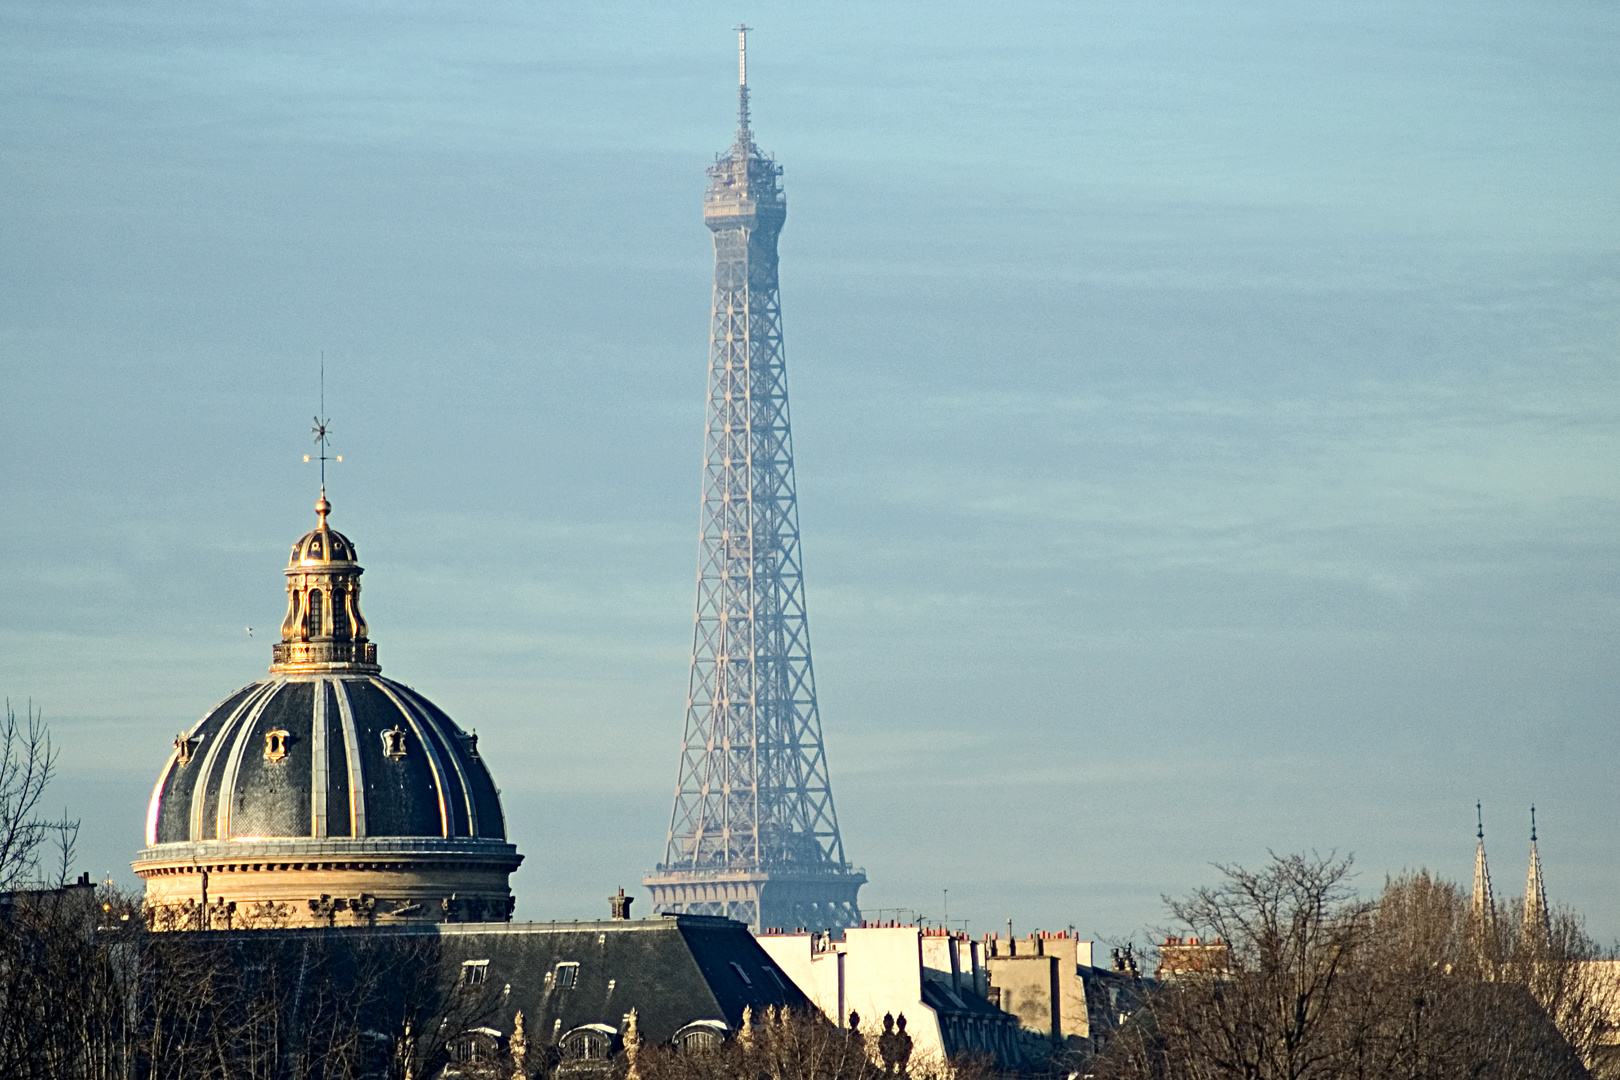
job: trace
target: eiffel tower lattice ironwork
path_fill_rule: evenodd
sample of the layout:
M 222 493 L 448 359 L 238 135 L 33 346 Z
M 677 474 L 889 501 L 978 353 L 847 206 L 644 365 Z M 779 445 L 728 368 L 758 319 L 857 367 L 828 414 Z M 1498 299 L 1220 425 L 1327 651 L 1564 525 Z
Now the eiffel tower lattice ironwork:
M 846 861 L 837 824 L 818 711 L 808 634 L 779 300 L 777 242 L 787 211 L 777 163 L 755 147 L 749 125 L 745 27 L 739 27 L 739 120 L 736 141 L 710 169 L 703 214 L 714 239 L 715 261 L 696 616 L 685 730 L 665 858 L 645 880 L 656 911 L 724 915 L 764 928 L 828 929 L 859 924 L 857 894 L 866 877 Z

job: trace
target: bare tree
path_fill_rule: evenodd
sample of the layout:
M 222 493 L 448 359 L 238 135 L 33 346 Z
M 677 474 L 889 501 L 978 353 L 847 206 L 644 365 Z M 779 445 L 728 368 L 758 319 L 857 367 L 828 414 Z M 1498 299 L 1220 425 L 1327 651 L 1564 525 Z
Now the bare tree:
M 1168 903 L 1172 914 L 1187 930 L 1224 942 L 1230 961 L 1166 978 L 1096 1062 L 1095 1075 L 1116 1080 L 1154 1078 L 1277 1080 L 1579 1080 L 1596 1054 L 1609 1006 L 1608 981 L 1592 977 L 1597 950 L 1568 913 L 1558 913 L 1543 930 L 1527 933 L 1514 918 L 1473 919 L 1461 889 L 1420 872 L 1388 881 L 1376 902 L 1361 900 L 1348 885 L 1349 860 L 1276 856 L 1262 872 L 1222 866 L 1223 884 Z
M 21 721 L 7 699 L 0 725 L 0 892 L 7 892 L 25 884 L 37 883 L 42 848 L 54 834 L 62 853 L 55 884 L 64 884 L 71 873 L 71 862 L 78 824 L 64 817 L 55 823 L 42 819 L 38 812 L 45 791 L 54 775 L 57 755 L 42 715 L 29 704 Z
M 1371 930 L 1372 906 L 1356 900 L 1347 882 L 1351 860 L 1297 856 L 1276 859 L 1259 873 L 1232 866 L 1219 867 L 1226 880 L 1220 887 L 1198 889 L 1185 900 L 1166 900 L 1173 916 L 1197 935 L 1226 942 L 1231 951 L 1229 976 L 1179 979 L 1167 989 L 1154 1013 L 1158 1037 L 1171 1057 L 1199 1067 L 1198 1075 L 1253 1077 L 1262 1080 L 1294 1080 L 1331 1074 L 1340 1051 L 1333 1038 L 1337 992 L 1351 958 Z M 1237 982 L 1244 992 L 1232 992 Z

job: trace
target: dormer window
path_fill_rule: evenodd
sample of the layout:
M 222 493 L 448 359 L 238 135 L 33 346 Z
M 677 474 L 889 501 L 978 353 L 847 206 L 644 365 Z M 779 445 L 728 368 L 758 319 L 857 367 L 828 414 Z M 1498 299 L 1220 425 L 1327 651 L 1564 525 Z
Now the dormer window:
M 406 731 L 401 727 L 397 725 L 392 729 L 381 732 L 385 755 L 391 759 L 398 760 L 406 757 Z
M 194 741 L 181 734 L 174 741 L 177 764 L 182 767 L 188 765 L 192 757 L 194 748 Z
M 285 730 L 277 729 L 265 733 L 265 757 L 272 762 L 278 762 L 287 756 L 290 733 Z

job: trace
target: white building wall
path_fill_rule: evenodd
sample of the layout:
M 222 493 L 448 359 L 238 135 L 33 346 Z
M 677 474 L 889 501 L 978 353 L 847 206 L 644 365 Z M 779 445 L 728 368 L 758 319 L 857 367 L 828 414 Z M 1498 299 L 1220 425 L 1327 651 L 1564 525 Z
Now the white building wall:
M 944 1061 L 944 1044 L 938 1017 L 922 1000 L 923 936 L 917 927 L 846 928 L 844 941 L 831 943 L 827 952 L 813 953 L 814 934 L 765 934 L 756 939 L 788 977 L 792 978 L 825 1015 L 846 1027 L 849 1011 L 858 1011 L 870 1052 L 876 1054 L 876 1036 L 882 1032 L 882 1016 L 904 1014 L 913 1043 L 912 1064 Z M 948 957 L 944 971 L 950 971 Z

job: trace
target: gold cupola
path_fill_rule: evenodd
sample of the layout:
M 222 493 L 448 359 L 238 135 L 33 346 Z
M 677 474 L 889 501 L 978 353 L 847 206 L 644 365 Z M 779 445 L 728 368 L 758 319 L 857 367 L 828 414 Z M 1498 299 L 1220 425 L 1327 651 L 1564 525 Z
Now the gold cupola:
M 361 567 L 353 543 L 326 523 L 332 508 L 323 490 L 315 508 L 318 518 L 317 526 L 294 544 L 286 570 L 288 607 L 281 629 L 282 642 L 273 646 L 271 673 L 340 672 L 379 673 L 375 644 L 367 641 L 367 626 L 359 607 Z

